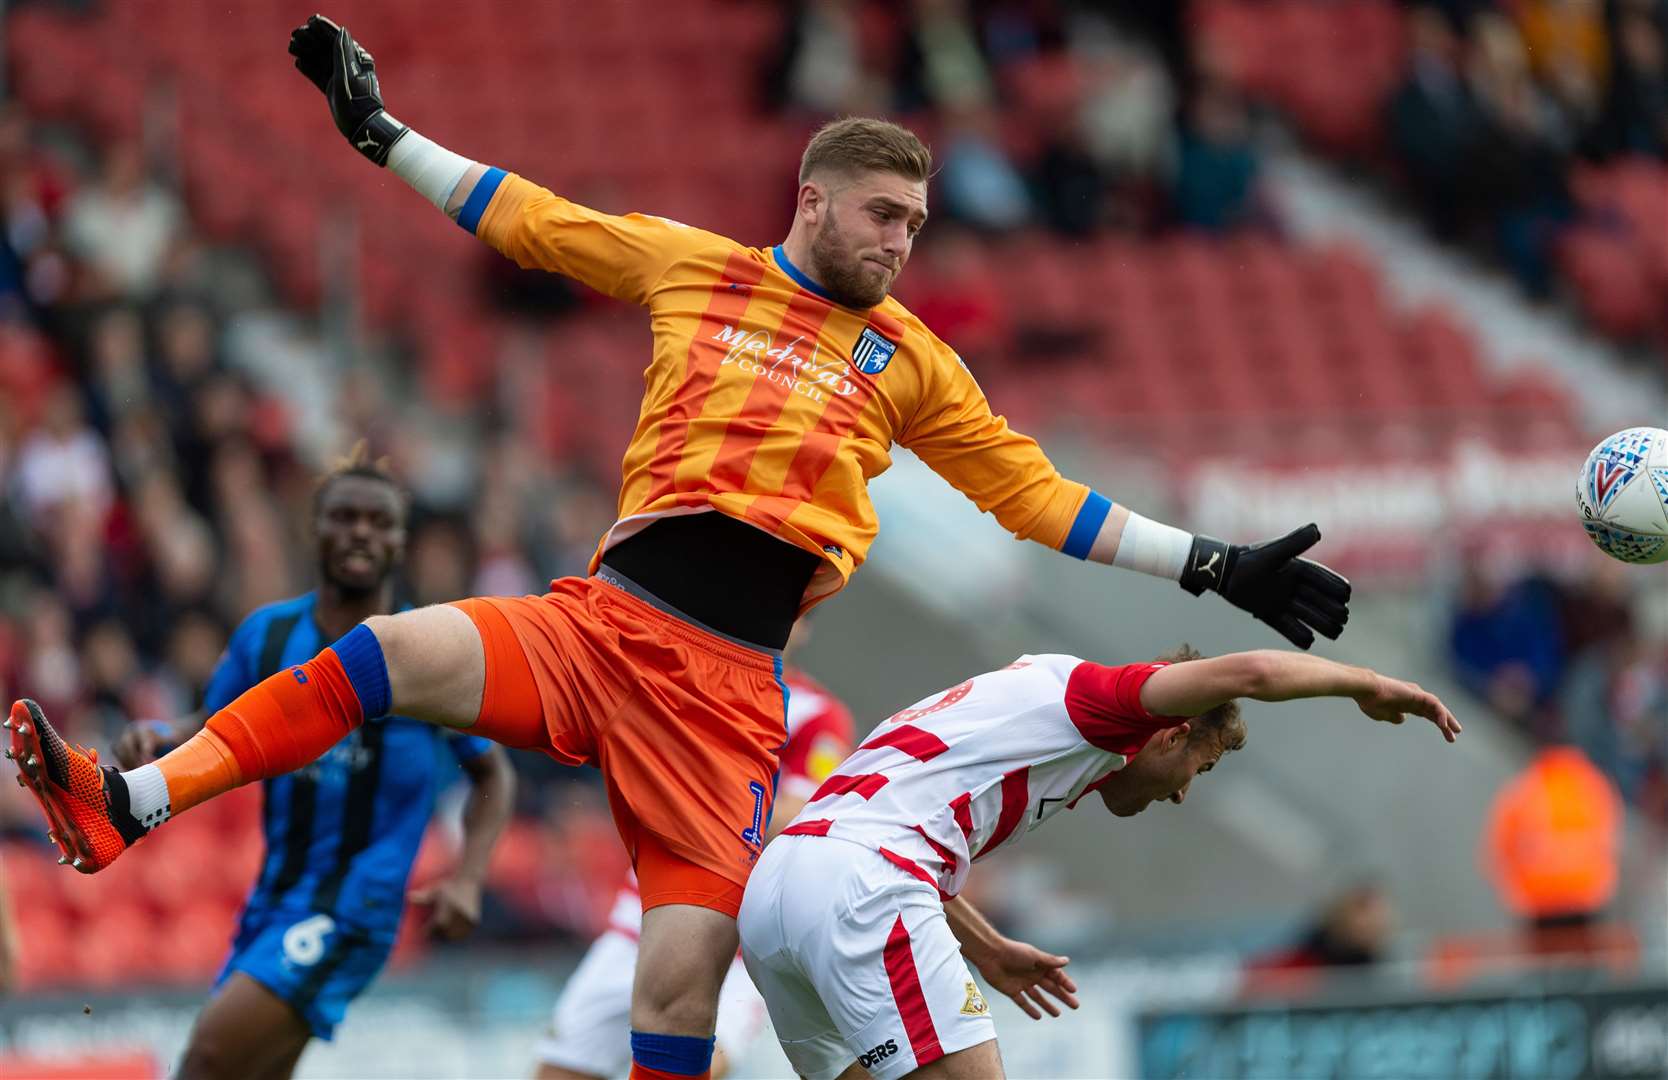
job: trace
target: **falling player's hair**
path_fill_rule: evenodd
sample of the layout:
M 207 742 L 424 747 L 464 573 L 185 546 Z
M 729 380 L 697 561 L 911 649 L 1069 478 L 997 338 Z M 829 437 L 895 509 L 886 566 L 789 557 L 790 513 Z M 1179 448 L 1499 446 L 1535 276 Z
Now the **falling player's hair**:
M 916 135 L 900 125 L 879 119 L 860 117 L 848 117 L 828 122 L 813 135 L 802 156 L 799 177 L 801 184 L 818 172 L 852 173 L 878 171 L 896 174 L 910 180 L 925 182 L 932 175 L 932 156 L 930 150 Z
M 313 496 L 313 508 L 315 517 L 322 508 L 325 495 L 337 481 L 350 477 L 366 479 L 387 485 L 397 494 L 403 518 L 409 509 L 409 495 L 392 471 L 388 457 L 371 457 L 366 439 L 359 439 L 347 454 L 333 462 L 330 468 L 317 479 Z
M 1218 742 L 1224 754 L 1244 747 L 1247 734 L 1237 701 L 1230 700 L 1188 721 L 1190 727 L 1188 739 L 1191 745 L 1208 739 Z M 1180 663 L 1204 658 L 1203 654 L 1185 642 L 1175 649 L 1155 659 L 1160 662 Z

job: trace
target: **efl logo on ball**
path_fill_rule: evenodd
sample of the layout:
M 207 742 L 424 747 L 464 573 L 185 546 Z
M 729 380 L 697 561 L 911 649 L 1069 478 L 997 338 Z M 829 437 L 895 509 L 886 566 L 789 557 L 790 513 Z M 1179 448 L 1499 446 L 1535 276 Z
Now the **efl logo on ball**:
M 1577 496 L 1584 527 L 1597 546 L 1611 557 L 1633 564 L 1653 564 L 1668 561 L 1668 429 L 1640 427 L 1621 431 L 1600 442 L 1588 456 L 1578 479 Z

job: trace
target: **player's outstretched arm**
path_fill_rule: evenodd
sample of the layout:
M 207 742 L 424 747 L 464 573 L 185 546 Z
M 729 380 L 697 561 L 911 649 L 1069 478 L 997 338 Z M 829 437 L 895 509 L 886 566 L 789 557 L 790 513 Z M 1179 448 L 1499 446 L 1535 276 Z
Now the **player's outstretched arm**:
M 1429 719 L 1451 743 L 1463 729 L 1448 708 L 1434 695 L 1415 684 L 1387 677 L 1370 669 L 1343 664 L 1318 657 L 1272 650 L 1257 650 L 1168 665 L 1154 672 L 1141 687 L 1141 704 L 1156 716 L 1197 717 L 1217 706 L 1239 698 L 1273 702 L 1322 697 L 1346 697 L 1355 701 L 1364 714 L 1377 721 L 1401 724 L 1409 714 Z
M 521 266 L 563 274 L 614 298 L 643 306 L 666 271 L 689 251 L 715 243 L 729 243 L 711 234 L 654 216 L 604 214 L 573 203 L 504 170 L 475 162 L 434 143 L 392 116 L 385 108 L 373 57 L 341 26 L 317 14 L 292 33 L 289 48 L 297 69 L 325 95 L 338 129 L 363 156 L 392 172 L 460 226 Z
M 1328 568 L 1301 556 L 1321 538 L 1318 528 L 1311 524 L 1279 539 L 1252 545 L 1231 544 L 1149 520 L 1062 476 L 1034 440 L 1009 428 L 1005 420 L 995 414 L 969 371 L 951 349 L 939 342 L 939 358 L 922 407 L 898 440 L 1020 539 L 1035 539 L 1067 554 L 1176 581 L 1195 596 L 1209 588 L 1272 627 L 1301 649 L 1310 648 L 1316 634 L 1337 639 L 1348 619 L 1349 582 Z

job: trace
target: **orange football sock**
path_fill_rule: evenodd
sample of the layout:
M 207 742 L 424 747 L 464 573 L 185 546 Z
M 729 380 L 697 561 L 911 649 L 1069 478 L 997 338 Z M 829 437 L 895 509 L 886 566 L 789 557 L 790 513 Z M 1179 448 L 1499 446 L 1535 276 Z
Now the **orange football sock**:
M 279 671 L 245 692 L 207 720 L 206 728 L 156 763 L 166 781 L 171 814 L 176 814 L 241 785 L 290 772 L 317 759 L 363 722 L 361 703 L 334 649 L 327 648 L 307 663 Z

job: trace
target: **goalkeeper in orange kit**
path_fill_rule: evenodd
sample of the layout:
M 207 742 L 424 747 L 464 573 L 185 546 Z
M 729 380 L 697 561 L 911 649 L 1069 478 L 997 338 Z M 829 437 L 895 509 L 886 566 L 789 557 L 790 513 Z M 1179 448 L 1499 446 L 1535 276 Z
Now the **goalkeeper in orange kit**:
M 878 528 L 865 484 L 887 467 L 893 444 L 909 448 L 1015 535 L 1090 560 L 1172 579 L 1196 595 L 1211 589 L 1302 646 L 1340 633 L 1347 619 L 1348 582 L 1300 555 L 1320 538 L 1312 524 L 1264 545 L 1234 545 L 1151 521 L 1060 475 L 1033 440 L 1008 429 L 953 351 L 888 294 L 925 219 L 930 152 L 905 128 L 869 118 L 835 121 L 806 146 L 792 225 L 783 244 L 765 250 L 657 217 L 604 215 L 436 145 L 385 112 L 372 58 L 341 27 L 315 15 L 291 37 L 296 65 L 327 97 L 336 125 L 361 154 L 397 175 L 458 224 L 522 265 L 561 273 L 649 309 L 654 341 L 640 420 L 624 460 L 618 519 L 600 542 L 589 577 L 559 580 L 544 597 L 481 598 L 368 620 L 306 663 L 275 673 L 209 719 L 202 732 L 154 764 L 121 774 L 62 742 L 32 702 L 13 707 L 13 748 L 68 857 L 92 873 L 169 817 L 228 789 L 305 765 L 368 718 L 395 712 L 601 769 L 618 829 L 640 879 L 644 916 L 632 1012 L 633 1077 L 707 1076 L 718 989 L 738 945 L 734 915 L 768 827 L 786 707 L 779 652 L 797 615 L 840 589 L 863 560 Z

